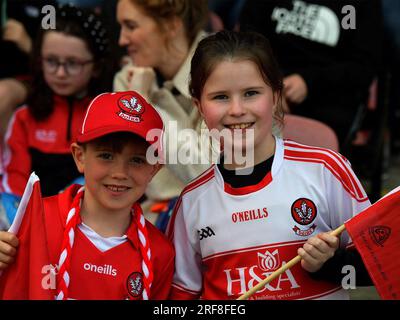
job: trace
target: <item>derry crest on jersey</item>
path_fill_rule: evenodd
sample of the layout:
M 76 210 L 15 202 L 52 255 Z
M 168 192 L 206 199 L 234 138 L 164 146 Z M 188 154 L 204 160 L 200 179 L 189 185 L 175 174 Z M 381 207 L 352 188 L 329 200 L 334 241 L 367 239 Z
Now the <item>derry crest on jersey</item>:
M 317 227 L 315 223 L 313 223 L 317 215 L 317 208 L 314 202 L 307 198 L 299 198 L 292 203 L 291 209 L 291 213 L 292 217 L 297 224 L 292 229 L 296 235 L 304 237 L 309 237 L 314 232 Z M 302 228 L 307 225 L 306 229 Z
M 129 294 L 134 298 L 138 298 L 142 293 L 144 288 L 143 281 L 143 277 L 142 273 L 138 272 L 132 272 L 128 277 L 126 281 L 126 286 Z

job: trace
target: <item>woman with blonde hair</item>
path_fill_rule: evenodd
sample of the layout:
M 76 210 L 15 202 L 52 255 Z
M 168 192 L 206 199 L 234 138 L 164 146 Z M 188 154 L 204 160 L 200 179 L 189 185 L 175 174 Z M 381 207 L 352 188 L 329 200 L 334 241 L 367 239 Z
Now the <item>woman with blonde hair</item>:
M 147 200 L 143 205 L 149 219 L 154 222 L 159 217 L 148 213 L 166 211 L 173 206 L 173 201 L 180 193 L 186 184 L 206 169 L 209 165 L 193 161 L 184 164 L 178 159 L 177 155 L 189 153 L 199 155 L 198 146 L 179 138 L 175 133 L 179 134 L 184 129 L 193 129 L 199 132 L 201 125 L 201 116 L 192 103 L 188 88 L 190 65 L 191 58 L 198 43 L 206 34 L 204 30 L 208 17 L 207 1 L 203 0 L 119 0 L 117 7 L 117 19 L 121 27 L 119 45 L 126 47 L 130 60 L 114 78 L 114 91 L 136 90 L 144 96 L 158 109 L 165 123 L 165 131 L 164 140 L 166 148 L 166 164 L 152 181 L 146 192 Z M 165 224 L 159 227 L 164 230 Z

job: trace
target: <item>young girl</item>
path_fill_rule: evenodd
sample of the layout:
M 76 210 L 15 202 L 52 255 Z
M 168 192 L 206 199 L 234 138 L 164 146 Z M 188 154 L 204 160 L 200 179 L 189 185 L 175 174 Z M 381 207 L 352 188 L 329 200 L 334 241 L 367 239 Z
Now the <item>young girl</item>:
M 259 34 L 222 31 L 201 41 L 192 59 L 190 92 L 209 129 L 219 130 L 226 139 L 220 143 L 224 148 L 220 164 L 213 166 L 186 187 L 179 198 L 167 231 L 175 246 L 176 254 L 176 269 L 170 298 L 177 299 L 236 299 L 298 254 L 302 257 L 302 261 L 257 292 L 252 299 L 344 299 L 349 296 L 340 286 L 340 265 L 345 259 L 334 258 L 334 267 L 327 262 L 339 247 L 339 240 L 328 233 L 371 204 L 346 160 L 341 155 L 326 149 L 307 146 L 291 141 L 285 141 L 273 134 L 282 120 L 282 78 L 267 40 Z M 242 152 L 253 153 L 254 164 L 243 166 L 238 160 Z M 344 233 L 340 240 L 341 249 L 349 244 L 349 237 Z M 313 280 L 321 274 L 337 283 Z M 236 139 L 234 134 L 243 134 L 244 140 Z
M 158 143 L 146 140 L 149 131 L 155 129 L 162 131 L 163 123 L 156 110 L 135 92 L 103 93 L 94 99 L 89 106 L 76 142 L 71 145 L 72 154 L 79 172 L 85 176 L 85 186 L 72 185 L 60 194 L 43 199 L 43 212 L 36 212 L 38 206 L 25 213 L 18 235 L 20 243 L 15 263 L 7 269 L 0 279 L 0 299 L 76 299 L 167 299 L 174 270 L 174 253 L 172 245 L 162 233 L 144 219 L 138 200 L 142 197 L 149 182 L 160 168 L 160 163 L 150 164 L 145 157 L 150 143 Z M 38 262 L 38 251 L 43 250 L 43 246 L 38 248 L 37 238 L 45 237 L 48 260 L 44 265 Z M 45 282 L 49 275 L 43 271 L 47 264 L 57 267 L 58 272 L 56 286 L 52 286 L 51 281 Z M 0 240 L 6 235 L 16 241 L 16 237 L 9 233 L 0 232 Z M 32 231 L 41 228 L 45 231 L 39 235 Z M 124 107 L 126 103 L 131 107 Z
M 15 112 L 9 124 L 5 139 L 5 148 L 3 152 L 3 159 L 4 171 L 1 183 L 2 190 L 8 195 L 21 196 L 30 173 L 34 171 L 40 176 L 43 195 L 53 195 L 57 193 L 79 176 L 69 150 L 70 144 L 76 137 L 77 132 L 90 99 L 100 92 L 109 91 L 112 80 L 108 75 L 105 61 L 108 41 L 102 23 L 93 15 L 71 6 L 64 6 L 57 11 L 56 29 L 43 29 L 38 36 L 33 52 L 33 74 L 32 89 L 27 105 L 20 108 Z

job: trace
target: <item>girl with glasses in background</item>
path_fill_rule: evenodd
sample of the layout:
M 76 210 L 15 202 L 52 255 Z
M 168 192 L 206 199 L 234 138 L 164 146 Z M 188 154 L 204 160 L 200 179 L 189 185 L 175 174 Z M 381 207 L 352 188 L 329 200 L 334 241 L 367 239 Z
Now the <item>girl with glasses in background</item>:
M 71 6 L 63 6 L 57 12 L 56 29 L 40 30 L 33 49 L 33 80 L 30 94 L 26 105 L 16 110 L 9 124 L 5 138 L 5 146 L 3 154 L 3 174 L 1 182 L 1 201 L 5 209 L 10 224 L 14 218 L 15 204 L 22 195 L 30 174 L 33 170 L 40 177 L 42 192 L 46 197 L 56 194 L 80 175 L 76 168 L 70 152 L 70 143 L 75 140 L 89 101 L 100 92 L 110 91 L 112 80 L 110 70 L 106 70 L 110 64 L 105 62 L 108 42 L 103 24 L 94 14 Z

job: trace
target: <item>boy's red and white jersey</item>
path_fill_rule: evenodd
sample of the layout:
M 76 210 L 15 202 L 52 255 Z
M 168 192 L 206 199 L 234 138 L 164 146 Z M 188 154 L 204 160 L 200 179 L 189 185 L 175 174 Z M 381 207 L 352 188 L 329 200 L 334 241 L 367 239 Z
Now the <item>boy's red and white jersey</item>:
M 287 140 L 283 141 L 277 138 L 274 159 L 271 172 L 257 185 L 241 188 L 233 188 L 224 182 L 217 166 L 211 168 L 186 187 L 178 201 L 167 232 L 176 247 L 176 267 L 171 298 L 235 299 L 297 255 L 297 249 L 303 245 L 309 237 L 334 229 L 370 205 L 366 194 L 347 161 L 339 154 L 326 149 L 306 146 Z M 253 295 L 252 299 L 345 299 L 349 296 L 340 286 L 325 282 L 312 280 L 298 264 Z M 345 246 L 350 242 L 347 233 L 341 235 L 341 246 Z
M 72 249 L 69 275 L 70 279 L 68 298 L 73 299 L 95 300 L 142 299 L 143 282 L 142 259 L 140 252 L 140 243 L 138 235 L 136 220 L 132 219 L 131 224 L 126 232 L 126 241 L 113 241 L 116 243 L 105 248 L 95 244 L 86 234 L 89 227 L 76 227 L 74 245 Z M 151 249 L 151 258 L 154 276 L 149 299 L 167 299 L 170 288 L 174 267 L 174 251 L 172 245 L 161 232 L 147 221 L 146 226 Z M 62 239 L 65 226 L 66 217 L 74 197 L 80 186 L 73 185 L 57 196 L 44 198 L 45 222 L 46 234 L 51 265 L 57 266 L 58 261 L 61 250 Z M 112 237 L 108 242 L 112 242 Z

